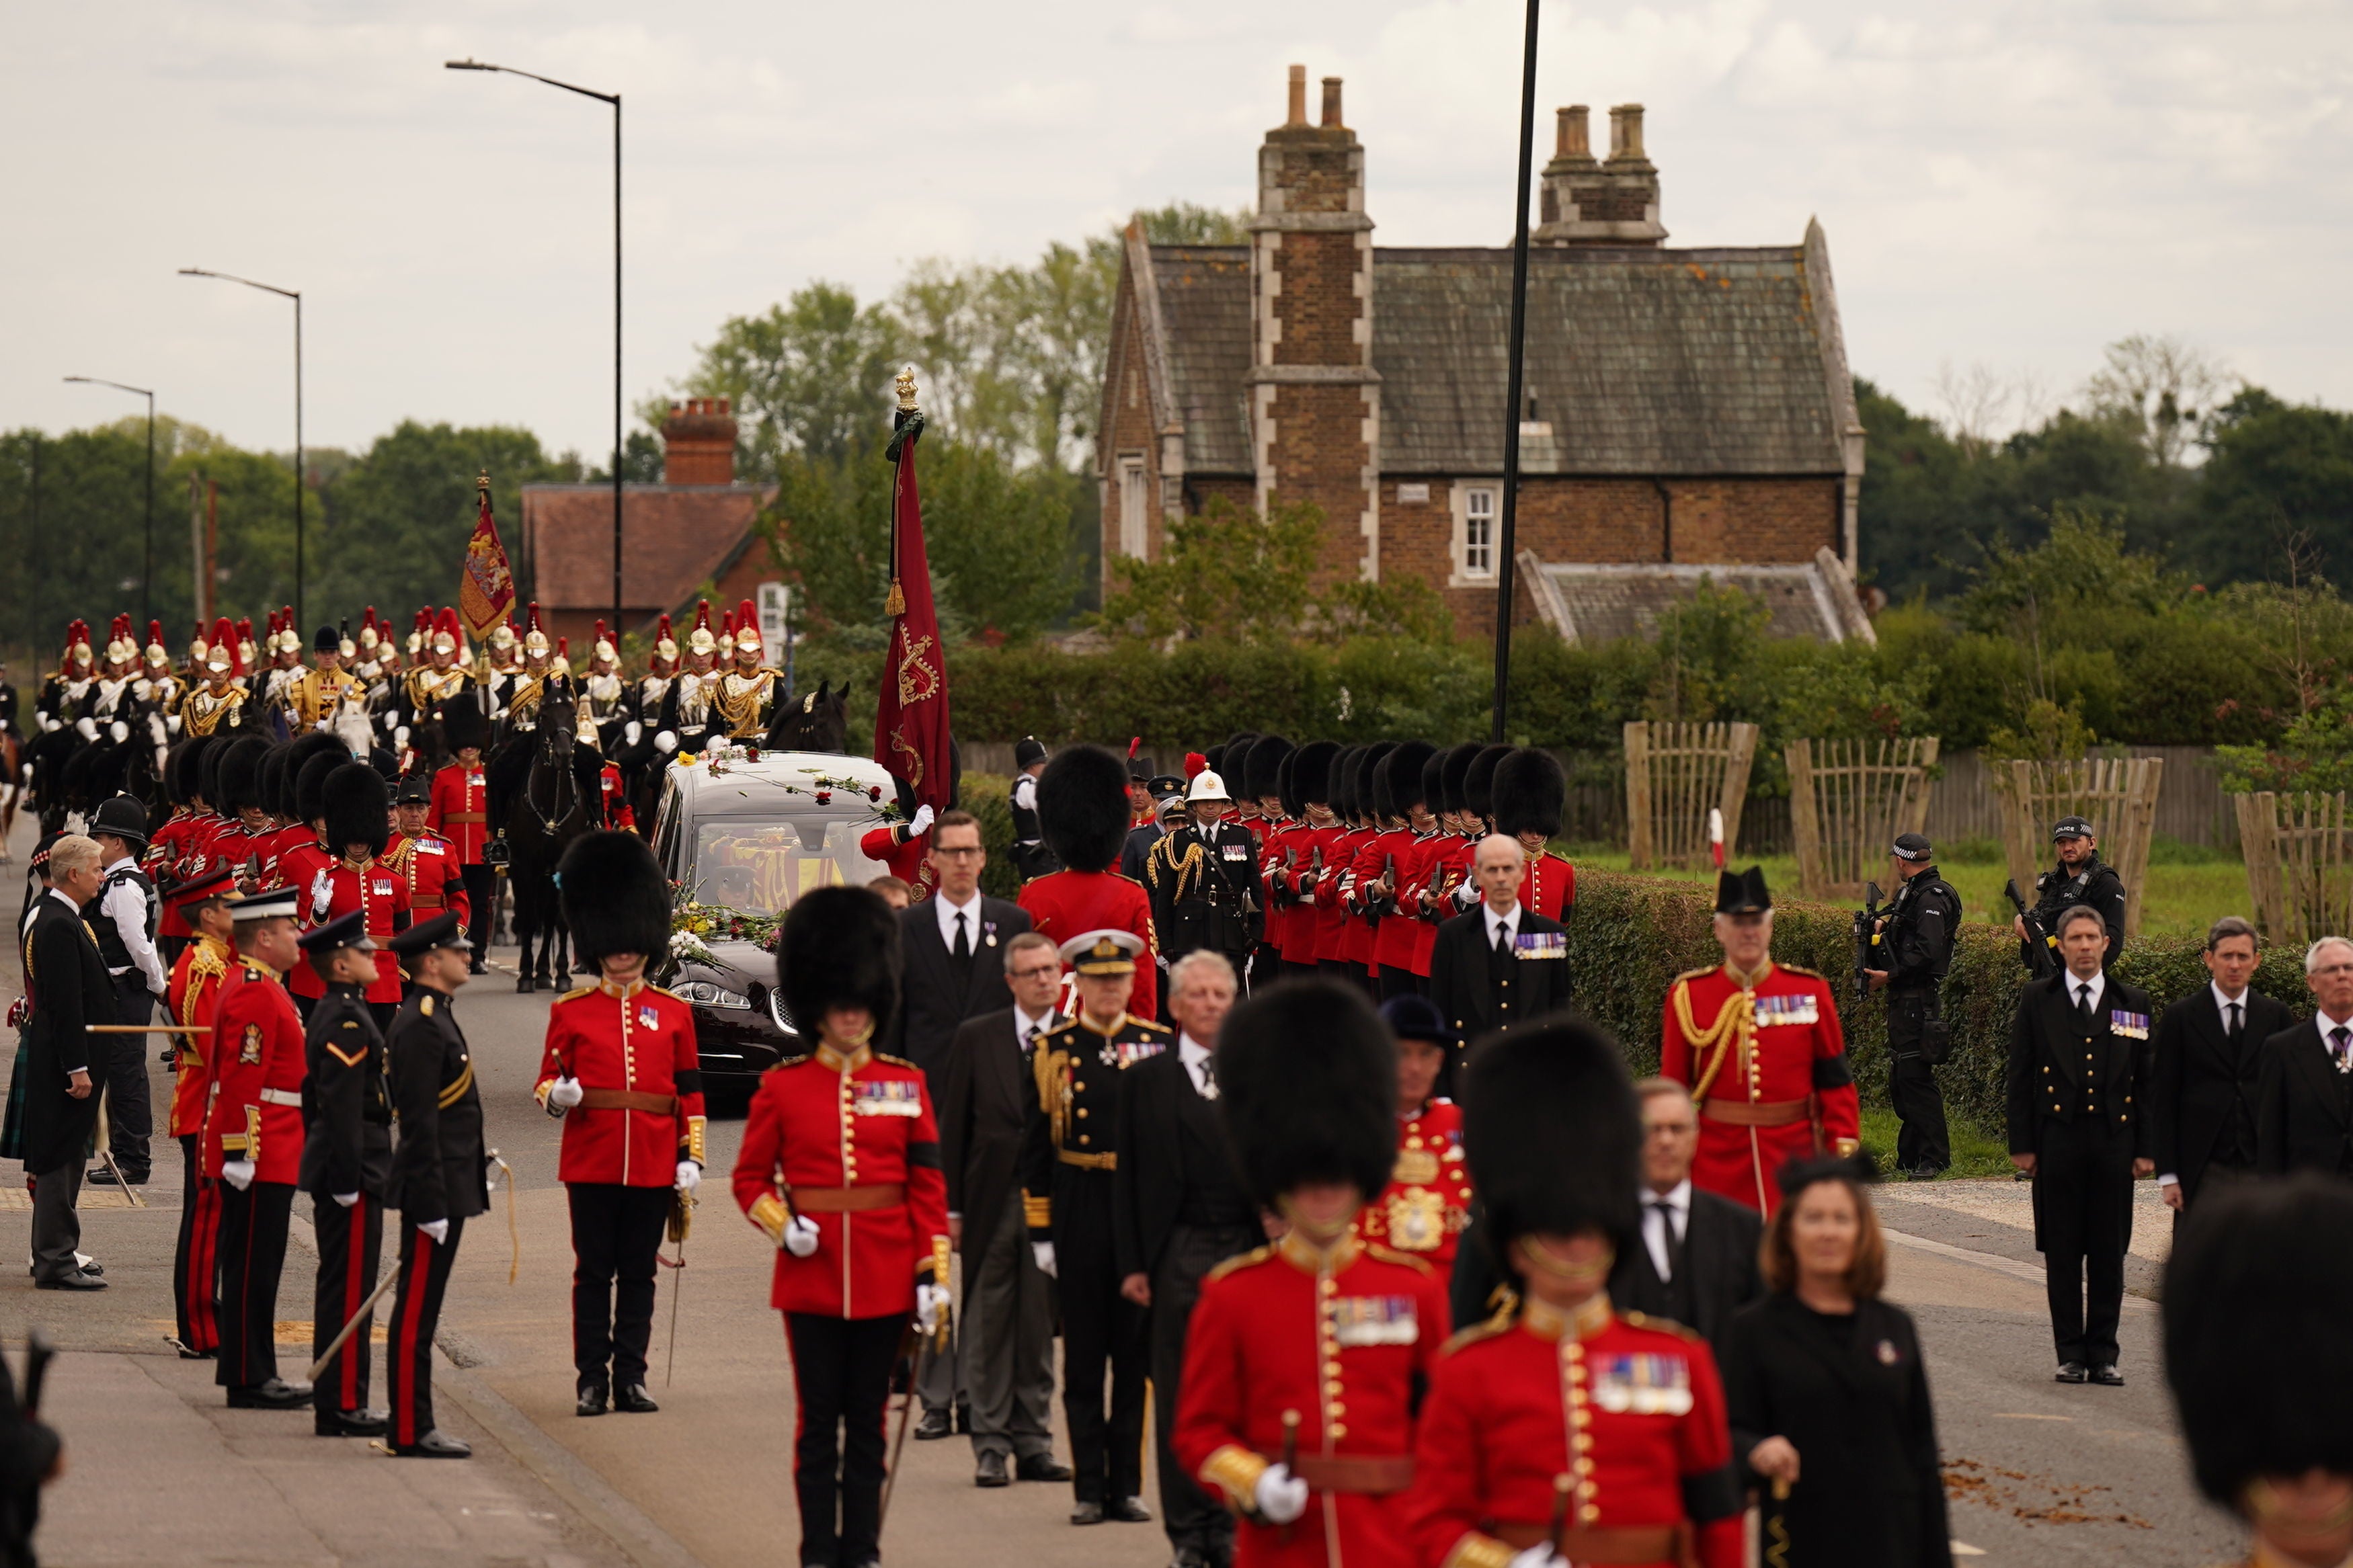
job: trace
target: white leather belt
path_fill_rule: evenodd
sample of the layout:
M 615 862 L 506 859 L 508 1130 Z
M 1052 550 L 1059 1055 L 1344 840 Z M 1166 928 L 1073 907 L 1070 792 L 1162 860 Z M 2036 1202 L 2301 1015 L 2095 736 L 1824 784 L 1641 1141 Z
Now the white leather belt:
M 266 1103 L 300 1108 L 303 1102 L 300 1092 L 267 1088 L 259 1090 L 259 1099 Z

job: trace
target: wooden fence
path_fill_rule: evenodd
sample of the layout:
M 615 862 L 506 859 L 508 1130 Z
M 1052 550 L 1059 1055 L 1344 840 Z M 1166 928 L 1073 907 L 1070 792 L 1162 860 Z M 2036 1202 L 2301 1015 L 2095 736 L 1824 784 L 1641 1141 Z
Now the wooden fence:
M 1898 834 L 1922 831 L 1928 813 L 1938 741 L 1932 738 L 1874 742 L 1801 739 L 1789 742 L 1784 752 L 1789 784 L 1788 812 L 1802 893 L 1809 898 L 1835 901 L 1859 898 L 1869 874 L 1887 858 L 1890 844 Z
M 2092 823 L 2103 859 L 2115 868 L 2127 890 L 2126 930 L 2128 937 L 2138 932 L 2147 863 L 2164 763 L 2159 758 L 2084 758 L 2073 762 L 2047 763 L 2011 760 L 1992 769 L 1994 789 L 2001 807 L 2004 852 L 2010 876 L 2031 898 L 2034 875 L 2052 861 L 2051 825 L 2065 816 L 2081 816 Z
M 2234 796 L 2251 899 L 2257 926 L 2268 942 L 2301 947 L 2323 934 L 2342 934 L 2353 930 L 2353 823 L 2349 823 L 2347 793 L 2284 795 L 2265 792 Z
M 1710 852 L 1706 821 L 1711 807 L 1721 811 L 1726 860 L 1737 853 L 1740 821 L 1759 731 L 1752 723 L 1686 723 L 1632 721 L 1623 727 L 1630 864 L 1635 869 L 1672 867 L 1689 868 L 1707 863 Z

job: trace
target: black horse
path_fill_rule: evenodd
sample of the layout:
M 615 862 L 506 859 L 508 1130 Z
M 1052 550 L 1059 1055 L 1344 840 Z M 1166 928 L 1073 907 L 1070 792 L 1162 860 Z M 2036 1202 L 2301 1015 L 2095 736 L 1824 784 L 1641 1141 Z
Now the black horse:
M 836 691 L 828 679 L 815 691 L 805 694 L 800 700 L 778 705 L 763 742 L 764 749 L 797 751 L 842 754 L 846 752 L 848 682 Z
M 508 857 L 507 876 L 513 891 L 513 922 L 518 947 L 518 991 L 528 993 L 551 983 L 567 988 L 571 976 L 569 941 L 553 881 L 555 868 L 571 841 L 602 826 L 601 762 L 595 750 L 576 742 L 576 707 L 568 681 L 550 680 L 539 708 L 535 731 L 514 734 L 498 747 L 488 768 L 491 825 L 500 830 Z

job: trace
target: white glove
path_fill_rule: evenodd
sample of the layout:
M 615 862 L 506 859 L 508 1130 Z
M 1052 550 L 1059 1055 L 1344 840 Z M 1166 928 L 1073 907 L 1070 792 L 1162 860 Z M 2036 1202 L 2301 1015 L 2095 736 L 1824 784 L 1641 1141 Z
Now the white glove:
M 355 1205 L 360 1195 L 356 1191 L 352 1193 L 332 1194 L 333 1201 L 342 1207 L 350 1208 Z
M 97 738 L 97 730 L 94 719 L 84 717 L 75 721 L 74 730 L 89 742 L 95 742 Z
M 1510 1559 L 1507 1568 L 1569 1568 L 1566 1559 L 1555 1551 L 1549 1542 L 1543 1542 L 1522 1551 Z
M 944 1287 L 925 1281 L 916 1286 L 915 1322 L 918 1327 L 927 1331 L 935 1331 L 947 1318 L 950 1305 L 950 1292 Z
M 565 1111 L 580 1104 L 584 1096 L 583 1087 L 575 1078 L 560 1076 L 549 1089 L 547 1101 L 550 1114 L 560 1116 Z
M 1458 909 L 1467 910 L 1479 901 L 1482 895 L 1475 882 L 1466 881 L 1454 890 L 1451 897 Z
M 691 1160 L 681 1160 L 677 1163 L 675 1185 L 678 1190 L 690 1194 L 695 1191 L 701 1179 L 702 1167 Z
M 802 1215 L 796 1215 L 788 1224 L 782 1237 L 781 1245 L 785 1250 L 797 1258 L 807 1258 L 814 1255 L 818 1247 L 819 1232 L 812 1221 Z
M 675 752 L 678 745 L 678 739 L 674 731 L 664 730 L 656 734 L 654 744 L 658 752 L 666 754 Z
M 249 1187 L 256 1175 L 256 1165 L 251 1160 L 225 1161 L 221 1177 L 241 1192 Z
M 429 1222 L 420 1222 L 416 1227 L 419 1232 L 431 1239 L 437 1246 L 446 1244 L 449 1222 L 446 1218 Z
M 332 881 L 330 870 L 322 868 L 315 873 L 310 890 L 314 921 L 325 920 L 332 907 Z
M 642 728 L 638 721 L 630 721 L 624 725 L 623 733 L 626 744 L 632 747 L 638 744 L 642 734 Z
M 313 731 L 322 732 L 326 731 L 330 726 L 330 721 L 323 718 L 313 722 Z
M 1050 1241 L 1039 1241 L 1031 1243 L 1033 1259 L 1038 1268 L 1049 1278 L 1059 1278 L 1054 1243 Z
M 1268 1523 L 1287 1526 L 1303 1514 L 1308 1499 L 1309 1489 L 1306 1483 L 1293 1476 L 1286 1466 L 1277 1463 L 1261 1472 L 1255 1485 L 1253 1502 L 1256 1513 Z
M 62 728 L 62 723 L 54 717 L 44 715 L 41 720 L 41 727 L 45 732 L 53 732 Z
M 396 725 L 392 731 L 396 748 L 404 749 L 407 747 L 411 732 L 406 725 Z
M 167 717 L 164 721 L 164 726 L 168 733 L 175 735 L 179 733 L 182 726 L 182 721 L 180 715 L 174 714 Z
M 108 728 L 110 738 L 118 744 L 128 740 L 130 732 L 128 724 L 119 719 L 111 721 Z
M 933 808 L 927 804 L 918 807 L 908 825 L 908 837 L 912 839 L 922 835 L 931 826 L 934 819 Z

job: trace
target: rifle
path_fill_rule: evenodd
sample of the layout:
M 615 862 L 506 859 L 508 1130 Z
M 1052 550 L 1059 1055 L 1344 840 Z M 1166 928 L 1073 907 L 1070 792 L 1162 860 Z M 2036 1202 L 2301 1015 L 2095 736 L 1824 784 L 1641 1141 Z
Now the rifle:
M 2039 916 L 2030 910 L 2020 892 L 2015 879 L 2005 883 L 2004 894 L 2013 907 L 2026 932 L 2026 961 L 2035 980 L 2046 979 L 2057 972 L 2056 943 Z
M 1870 992 L 1868 970 L 1885 967 L 1874 962 L 1874 951 L 1881 943 L 1879 926 L 1883 892 L 1876 881 L 1867 881 L 1865 887 L 1865 907 L 1852 916 L 1855 950 L 1853 974 L 1858 1002 L 1868 1002 Z

